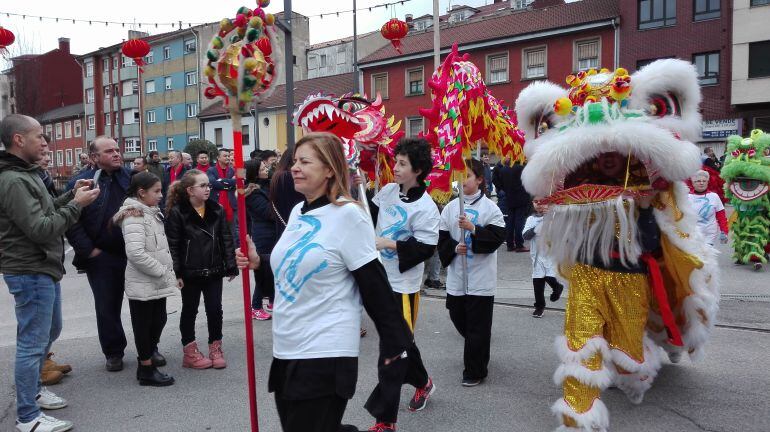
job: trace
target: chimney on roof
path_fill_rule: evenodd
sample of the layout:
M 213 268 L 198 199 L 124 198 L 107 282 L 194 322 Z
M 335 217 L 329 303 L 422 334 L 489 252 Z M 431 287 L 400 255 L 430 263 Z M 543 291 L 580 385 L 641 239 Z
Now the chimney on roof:
M 405 21 L 408 25 L 409 24 L 413 21 L 413 14 L 406 14 L 405 17 Z
M 60 37 L 58 40 L 59 46 L 59 50 L 65 53 L 69 54 L 70 52 L 70 38 Z
M 530 5 L 532 9 L 541 9 L 553 6 L 561 5 L 565 3 L 564 0 L 533 0 Z

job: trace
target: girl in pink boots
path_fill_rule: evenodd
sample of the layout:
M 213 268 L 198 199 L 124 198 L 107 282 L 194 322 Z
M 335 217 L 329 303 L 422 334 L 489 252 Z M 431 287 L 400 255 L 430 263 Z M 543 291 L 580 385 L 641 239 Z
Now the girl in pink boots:
M 180 328 L 184 350 L 183 367 L 198 369 L 214 368 L 221 369 L 226 367 L 222 349 L 222 299 L 223 277 L 228 276 L 231 281 L 238 273 L 234 256 L 234 242 L 222 208 L 217 202 L 209 199 L 211 188 L 208 176 L 203 172 L 194 169 L 185 173 L 183 177 L 169 186 L 167 201 L 167 218 L 165 228 L 173 261 L 173 267 L 182 296 L 182 309 L 180 319 Z M 199 350 L 195 338 L 195 323 L 201 295 L 203 295 L 208 327 L 209 356 L 205 357 Z

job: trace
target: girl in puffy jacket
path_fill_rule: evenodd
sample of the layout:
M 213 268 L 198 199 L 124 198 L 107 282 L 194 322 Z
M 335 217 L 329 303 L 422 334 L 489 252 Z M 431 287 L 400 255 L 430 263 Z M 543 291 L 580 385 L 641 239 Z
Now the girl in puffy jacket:
M 113 218 L 113 222 L 121 227 L 124 237 L 127 260 L 125 275 L 125 292 L 128 299 L 133 331 L 138 357 L 137 379 L 141 385 L 154 386 L 168 386 L 174 383 L 173 377 L 159 371 L 156 367 L 165 365 L 166 361 L 156 348 L 167 319 L 166 306 L 166 298 L 175 293 L 177 284 L 173 272 L 173 264 L 164 230 L 164 219 L 158 205 L 162 197 L 160 178 L 150 172 L 140 172 L 133 176 L 124 203 Z
M 222 325 L 223 321 L 222 302 L 223 277 L 228 276 L 231 281 L 238 273 L 235 262 L 233 238 L 222 207 L 216 202 L 208 199 L 211 191 L 208 175 L 194 169 L 186 172 L 181 179 L 170 185 L 166 205 L 167 215 L 165 228 L 173 261 L 173 268 L 182 296 L 182 309 L 180 319 L 180 329 L 184 353 L 183 367 L 196 369 L 225 368 L 226 364 L 222 350 Z M 195 325 L 201 294 L 204 300 L 208 329 L 209 356 L 205 358 L 198 348 L 195 336 Z

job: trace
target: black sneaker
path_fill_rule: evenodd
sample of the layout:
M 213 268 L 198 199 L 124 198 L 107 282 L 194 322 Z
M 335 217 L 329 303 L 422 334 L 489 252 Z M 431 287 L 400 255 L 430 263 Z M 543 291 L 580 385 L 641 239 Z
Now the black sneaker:
M 419 411 L 425 408 L 428 400 L 432 394 L 435 390 L 435 386 L 433 383 L 431 378 L 429 378 L 428 383 L 422 388 L 417 388 L 413 397 L 409 403 L 408 409 L 413 412 L 415 411 Z
M 544 308 L 536 308 L 532 314 L 533 317 L 536 318 L 542 318 L 544 312 Z
M 472 387 L 477 386 L 482 383 L 483 379 L 478 379 L 464 378 L 462 381 L 462 386 L 467 387 Z
M 550 300 L 551 302 L 555 302 L 559 300 L 564 288 L 563 285 L 559 284 L 556 288 L 553 289 L 551 294 L 550 296 Z
M 112 372 L 117 372 L 123 370 L 123 361 L 121 357 L 108 357 L 106 361 L 106 365 L 105 366 L 107 371 Z

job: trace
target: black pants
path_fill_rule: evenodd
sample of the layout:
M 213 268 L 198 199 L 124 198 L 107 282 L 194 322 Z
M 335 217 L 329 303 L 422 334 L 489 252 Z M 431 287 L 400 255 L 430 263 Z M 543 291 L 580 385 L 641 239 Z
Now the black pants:
M 274 277 L 273 272 L 270 266 L 270 254 L 259 254 L 261 264 L 259 269 L 253 271 L 255 283 L 254 290 L 252 297 L 252 309 L 262 309 L 262 299 L 267 296 L 272 304 L 274 300 L 275 289 L 274 284 Z
M 506 221 L 506 243 L 509 248 L 517 248 L 524 247 L 524 240 L 522 234 L 523 228 L 530 211 L 530 206 L 522 206 L 520 207 L 508 208 L 508 217 Z
M 475 296 L 471 295 L 455 296 L 447 294 L 446 306 L 449 311 L 450 318 L 456 329 L 465 338 L 464 349 L 464 362 L 463 379 L 482 379 L 487 377 L 490 354 L 491 335 L 494 300 L 494 296 Z
M 131 320 L 135 343 L 139 359 L 144 360 L 150 359 L 153 353 L 157 348 L 162 332 L 167 321 L 166 298 L 145 301 L 135 300 L 129 300 L 129 305 Z
M 222 307 L 222 294 L 223 282 L 222 277 L 208 277 L 204 278 L 183 278 L 184 286 L 182 290 L 182 309 L 180 319 L 180 329 L 183 346 L 195 341 L 195 322 L 199 306 L 201 294 L 203 294 L 208 330 L 208 344 L 222 339 L 223 312 Z
M 557 279 L 551 276 L 548 276 L 543 278 L 533 278 L 534 296 L 535 294 L 535 302 L 534 306 L 537 308 L 544 308 L 546 304 L 544 294 L 545 286 L 546 282 L 553 290 L 562 287 L 562 286 Z
M 103 251 L 98 256 L 88 259 L 86 266 L 87 278 L 93 294 L 99 340 L 103 354 L 107 357 L 123 357 L 127 342 L 121 319 L 121 314 L 124 291 L 126 259 Z
M 275 398 L 276 405 L 283 432 L 340 432 L 341 423 L 348 400 L 336 395 L 327 396 L 308 400 L 292 400 L 282 399 L 277 392 Z

